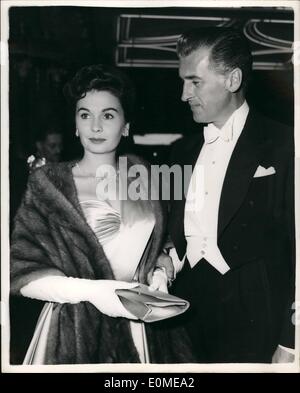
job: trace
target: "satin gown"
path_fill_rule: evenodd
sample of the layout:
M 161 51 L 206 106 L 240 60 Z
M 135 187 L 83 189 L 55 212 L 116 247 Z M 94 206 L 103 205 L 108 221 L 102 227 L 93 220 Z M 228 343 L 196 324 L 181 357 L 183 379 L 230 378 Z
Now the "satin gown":
M 121 213 L 117 212 L 107 201 L 93 200 L 80 201 L 80 203 L 88 224 L 94 232 L 106 255 L 111 265 L 116 280 L 131 282 L 135 280 L 139 262 L 143 254 L 154 227 L 154 217 L 149 210 L 144 208 L 144 205 L 135 200 L 135 203 L 126 201 L 122 201 L 121 206 Z M 130 325 L 132 337 L 142 363 L 149 363 L 149 357 L 144 324 L 138 321 L 130 321 Z
M 136 279 L 139 263 L 149 241 L 154 227 L 155 221 L 154 216 L 151 210 L 150 204 L 144 201 L 131 201 L 127 200 L 121 202 L 121 212 L 116 211 L 107 201 L 95 200 L 87 200 L 79 202 L 87 222 L 94 232 L 105 253 L 113 271 L 116 280 L 131 282 Z M 50 326 L 53 307 L 54 303 L 47 302 L 42 311 L 36 326 L 34 334 L 24 360 L 23 364 L 44 364 L 44 359 L 46 351 L 48 331 Z M 130 321 L 130 329 L 134 343 L 140 358 L 141 363 L 149 363 L 149 356 L 144 323 L 139 321 Z

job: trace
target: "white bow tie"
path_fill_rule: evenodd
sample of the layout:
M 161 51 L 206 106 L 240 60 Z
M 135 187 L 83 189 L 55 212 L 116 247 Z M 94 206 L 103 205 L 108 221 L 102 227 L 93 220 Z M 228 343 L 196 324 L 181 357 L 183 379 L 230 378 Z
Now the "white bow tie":
M 204 136 L 205 144 L 209 144 L 215 142 L 220 136 L 224 141 L 228 142 L 232 140 L 233 134 L 232 125 L 227 125 L 221 129 L 219 129 L 211 123 L 204 127 Z

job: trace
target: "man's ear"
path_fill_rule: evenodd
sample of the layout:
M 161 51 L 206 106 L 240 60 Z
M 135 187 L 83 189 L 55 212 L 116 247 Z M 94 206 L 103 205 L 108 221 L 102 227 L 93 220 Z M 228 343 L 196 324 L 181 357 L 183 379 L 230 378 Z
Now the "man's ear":
M 240 88 L 242 83 L 242 70 L 239 68 L 234 68 L 228 75 L 226 81 L 226 89 L 233 93 L 237 92 Z

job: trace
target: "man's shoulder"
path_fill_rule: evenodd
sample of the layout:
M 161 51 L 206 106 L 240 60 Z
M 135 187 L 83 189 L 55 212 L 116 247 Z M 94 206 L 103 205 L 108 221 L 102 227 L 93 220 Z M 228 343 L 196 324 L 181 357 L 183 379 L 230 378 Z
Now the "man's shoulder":
M 170 152 L 169 160 L 170 164 L 179 162 L 184 158 L 185 158 L 196 150 L 197 150 L 199 153 L 203 142 L 203 131 L 201 130 L 200 129 L 199 133 L 195 133 L 187 135 L 185 135 L 181 138 L 179 139 L 171 145 Z
M 293 150 L 294 148 L 294 128 L 291 126 L 283 123 L 277 120 L 273 119 L 253 110 L 251 110 L 249 114 L 254 120 L 257 125 L 265 136 L 265 140 L 268 140 L 272 145 L 276 146 L 280 149 L 284 149 Z
M 250 111 L 253 112 L 254 116 L 258 117 L 260 121 L 269 126 L 277 130 L 277 129 L 281 130 L 283 129 L 287 129 L 291 131 L 293 130 L 293 127 L 289 126 L 289 125 L 270 117 L 263 114 L 255 111 Z

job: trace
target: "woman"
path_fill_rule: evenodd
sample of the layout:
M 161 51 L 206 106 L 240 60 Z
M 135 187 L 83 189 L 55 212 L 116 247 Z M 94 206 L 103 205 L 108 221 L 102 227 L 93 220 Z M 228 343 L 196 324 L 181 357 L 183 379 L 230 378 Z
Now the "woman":
M 99 65 L 86 67 L 79 71 L 65 89 L 66 96 L 75 107 L 76 136 L 80 139 L 84 152 L 81 161 L 46 165 L 38 169 L 31 175 L 25 197 L 17 215 L 12 239 L 11 276 L 11 293 L 42 300 L 47 302 L 37 327 L 34 340 L 24 363 L 48 364 L 155 362 L 168 362 L 185 361 L 185 342 L 182 335 L 174 338 L 180 347 L 179 351 L 170 340 L 170 332 L 161 330 L 156 327 L 149 334 L 150 342 L 147 346 L 144 325 L 125 309 L 115 293 L 115 289 L 136 287 L 135 280 L 144 283 L 156 264 L 164 234 L 164 213 L 158 201 L 130 199 L 130 195 L 121 198 L 119 194 L 129 187 L 131 179 L 124 179 L 118 166 L 117 150 L 122 136 L 127 136 L 133 109 L 133 90 L 125 76 L 115 69 Z M 153 287 L 165 290 L 167 277 L 159 270 L 153 274 Z M 136 156 L 126 156 L 128 169 L 137 164 L 144 164 Z M 141 187 L 147 189 L 148 175 L 139 179 Z M 101 171 L 108 167 L 110 171 Z M 162 342 L 165 348 L 162 352 Z

